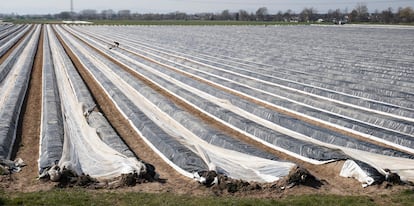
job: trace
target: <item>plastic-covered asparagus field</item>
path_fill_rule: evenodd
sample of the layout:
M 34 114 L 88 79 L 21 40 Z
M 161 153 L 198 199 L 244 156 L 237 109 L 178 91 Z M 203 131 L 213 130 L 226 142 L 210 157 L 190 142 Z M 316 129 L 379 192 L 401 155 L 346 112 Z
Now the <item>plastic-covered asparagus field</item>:
M 300 168 L 319 179 L 325 179 L 319 169 L 338 162 L 341 166 L 334 175 L 343 178 L 354 178 L 365 186 L 398 179 L 405 183 L 414 183 L 414 49 L 414 29 L 386 27 L 382 28 L 302 26 L 121 26 L 8 25 L 0 27 L 0 96 L 0 158 L 6 161 L 14 158 L 13 148 L 19 138 L 20 119 L 25 117 L 22 111 L 35 56 L 37 48 L 42 48 L 41 85 L 40 123 L 37 141 L 32 146 L 38 148 L 37 171 L 40 177 L 48 177 L 52 180 L 59 179 L 62 170 L 69 170 L 78 175 L 86 175 L 104 182 L 130 173 L 157 179 L 168 171 L 178 178 L 195 179 L 210 187 L 220 179 L 208 180 L 211 173 L 248 182 L 272 183 L 292 178 L 292 174 Z

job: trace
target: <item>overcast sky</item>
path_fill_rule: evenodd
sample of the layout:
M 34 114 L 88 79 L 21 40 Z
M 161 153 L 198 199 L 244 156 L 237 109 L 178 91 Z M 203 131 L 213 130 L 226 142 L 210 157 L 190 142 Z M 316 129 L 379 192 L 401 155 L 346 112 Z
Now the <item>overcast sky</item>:
M 236 11 L 243 9 L 252 12 L 256 11 L 259 7 L 267 7 L 270 13 L 276 13 L 279 11 L 284 11 L 291 9 L 295 12 L 299 13 L 304 7 L 313 7 L 320 13 L 324 13 L 331 9 L 338 9 L 351 11 L 355 7 L 357 3 L 365 3 L 370 11 L 377 9 L 381 11 L 391 6 L 396 11 L 398 7 L 404 7 L 409 6 L 414 8 L 414 0 L 321 0 L 228 0 L 73 0 L 74 4 L 74 11 L 78 12 L 85 9 L 93 9 L 99 12 L 106 9 L 112 9 L 115 11 L 126 9 L 131 10 L 131 12 L 146 13 L 152 12 L 155 13 L 165 13 L 179 11 L 188 13 L 211 12 L 220 12 L 226 9 L 232 11 Z M 53 14 L 70 10 L 70 0 L 0 0 L 0 13 L 4 13 L 9 14 L 13 13 L 20 14 Z

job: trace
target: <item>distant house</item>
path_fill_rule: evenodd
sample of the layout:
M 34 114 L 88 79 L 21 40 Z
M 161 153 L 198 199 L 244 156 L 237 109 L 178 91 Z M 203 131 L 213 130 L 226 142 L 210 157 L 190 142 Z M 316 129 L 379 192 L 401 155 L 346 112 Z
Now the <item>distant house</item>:
M 334 18 L 332 21 L 333 23 L 339 25 L 343 25 L 349 22 L 348 21 L 347 19 L 338 19 Z
M 299 21 L 299 16 L 293 16 L 295 17 L 291 17 L 289 21 L 289 22 L 294 23 L 298 23 Z

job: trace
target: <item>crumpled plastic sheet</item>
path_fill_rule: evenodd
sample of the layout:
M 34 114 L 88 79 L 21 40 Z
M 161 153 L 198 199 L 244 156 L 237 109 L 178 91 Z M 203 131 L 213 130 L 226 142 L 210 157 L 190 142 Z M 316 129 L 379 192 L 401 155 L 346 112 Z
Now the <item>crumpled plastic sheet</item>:
M 371 185 L 376 182 L 375 181 L 374 178 L 372 178 L 371 174 L 370 174 L 365 171 L 359 166 L 361 164 L 357 164 L 354 160 L 346 160 L 343 165 L 343 166 L 339 175 L 343 177 L 351 177 L 357 179 L 358 181 L 363 183 L 363 187 L 365 187 Z
M 42 91 L 42 107 L 40 141 L 39 158 L 38 162 L 39 170 L 39 174 L 42 174 L 44 170 L 49 168 L 57 163 L 61 159 L 63 147 L 63 134 L 64 136 L 61 104 L 55 72 L 50 49 L 48 32 L 44 32 L 43 52 Z
M 16 61 L 9 74 L 0 84 L 0 96 L 1 94 L 0 103 L 0 159 L 9 159 L 11 155 L 12 150 L 16 137 L 17 124 L 27 88 L 30 74 L 37 46 L 38 38 L 40 31 L 39 25 L 27 38 L 31 40 L 26 44 L 24 49 Z
M 26 166 L 26 163 L 20 158 L 18 158 L 13 161 L 6 159 L 0 159 L 0 170 L 3 170 L 3 175 L 6 174 L 16 173 L 21 171 L 22 169 L 22 167 Z M 7 170 L 9 171 L 4 171 Z
M 146 166 L 135 158 L 128 157 L 116 151 L 103 142 L 99 137 L 95 129 L 89 126 L 84 115 L 84 107 L 77 99 L 68 77 L 62 56 L 66 55 L 60 46 L 59 48 L 56 38 L 50 38 L 52 52 L 58 84 L 59 92 L 66 101 L 62 101 L 62 108 L 64 119 L 64 142 L 62 156 L 59 162 L 59 167 L 69 169 L 75 172 L 79 175 L 86 174 L 98 179 L 110 179 L 128 173 L 133 173 L 135 172 L 139 174 L 145 170 Z

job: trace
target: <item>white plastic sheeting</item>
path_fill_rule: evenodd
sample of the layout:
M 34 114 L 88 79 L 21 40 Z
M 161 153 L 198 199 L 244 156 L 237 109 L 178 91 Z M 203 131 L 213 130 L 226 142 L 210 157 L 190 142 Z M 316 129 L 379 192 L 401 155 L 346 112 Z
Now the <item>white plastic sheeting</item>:
M 380 173 L 385 176 L 387 173 L 384 171 L 387 169 L 394 173 L 397 173 L 400 177 L 402 181 L 409 182 L 414 182 L 414 159 L 410 159 L 376 154 L 364 151 L 357 150 L 346 148 L 341 149 L 347 154 L 354 158 L 358 160 L 366 163 L 373 167 Z
M 185 127 L 172 116 L 161 109 L 160 106 L 161 102 L 169 100 L 163 99 L 158 99 L 159 103 L 151 102 L 148 98 L 154 99 L 148 95 L 152 92 L 147 92 L 131 86 L 131 80 L 127 79 L 128 74 L 124 72 L 124 76 L 118 76 L 121 70 L 113 65 L 110 67 L 102 62 L 96 53 L 88 51 L 83 46 L 72 39 L 68 38 L 68 40 L 76 50 L 79 50 L 79 55 L 82 54 L 82 58 L 86 58 L 90 64 L 94 64 L 110 82 L 114 83 L 119 89 L 125 95 L 150 119 L 173 138 L 177 139 L 180 143 L 188 148 L 199 157 L 208 165 L 208 169 L 215 170 L 231 177 L 254 181 L 265 182 L 271 182 L 277 180 L 281 177 L 288 175 L 289 171 L 296 165 L 292 163 L 276 161 L 262 158 L 226 149 L 216 145 L 209 144 L 199 137 L 188 128 Z M 181 170 L 174 166 L 174 162 L 165 157 L 163 153 L 155 148 L 160 145 L 155 145 L 147 140 L 148 143 L 170 164 L 180 172 L 187 176 L 192 176 L 191 172 Z M 92 72 L 99 80 L 99 72 Z M 176 113 L 181 115 L 185 111 L 180 111 Z M 85 62 L 87 60 L 81 59 Z
M 366 172 L 361 169 L 359 165 L 352 160 L 346 160 L 341 170 L 340 175 L 340 176 L 345 177 L 351 177 L 357 179 L 358 181 L 363 183 L 363 187 L 365 187 L 373 184 L 374 183 L 374 179 L 367 174 Z
M 64 118 L 64 140 L 62 156 L 59 162 L 60 167 L 69 169 L 74 171 L 79 175 L 86 174 L 98 179 L 108 179 L 120 176 L 122 174 L 132 173 L 136 172 L 139 174 L 145 170 L 145 165 L 134 158 L 127 157 L 111 148 L 101 140 L 97 134 L 95 129 L 89 126 L 84 115 L 84 109 L 82 103 L 78 102 L 68 77 L 65 62 L 62 56 L 64 53 L 63 49 L 58 43 L 56 38 L 51 37 L 50 41 L 52 53 L 58 83 L 59 93 L 62 99 L 66 99 L 62 103 L 62 110 Z M 49 36 L 53 35 L 51 30 L 48 29 Z

